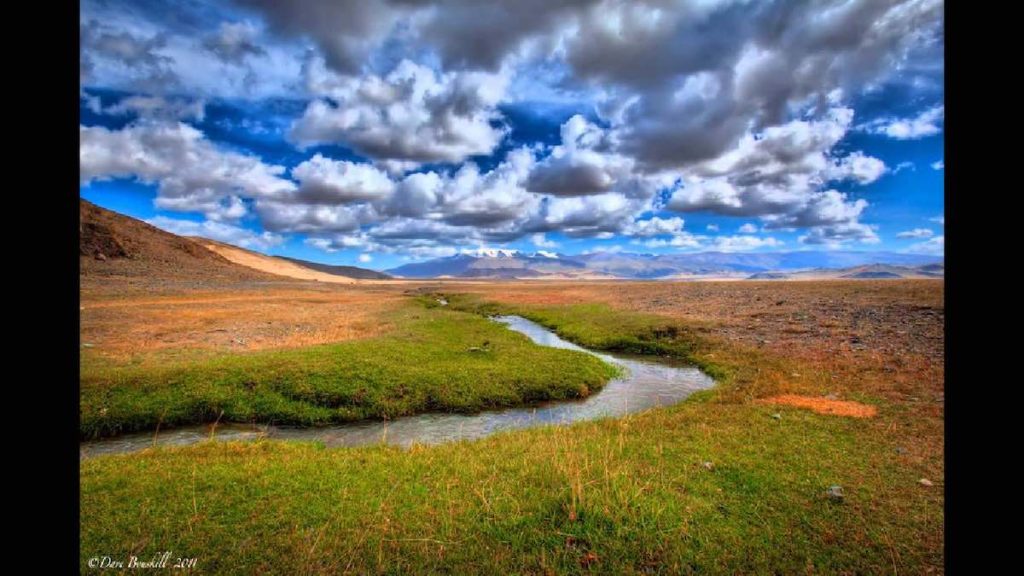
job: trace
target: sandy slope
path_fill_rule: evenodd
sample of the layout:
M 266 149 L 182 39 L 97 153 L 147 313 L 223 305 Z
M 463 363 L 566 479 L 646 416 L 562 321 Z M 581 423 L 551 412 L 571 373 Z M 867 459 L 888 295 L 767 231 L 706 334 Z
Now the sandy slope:
M 351 278 L 325 273 L 301 266 L 279 258 L 272 257 L 211 240 L 197 237 L 193 239 L 203 246 L 232 262 L 250 268 L 271 274 L 293 278 L 343 284 L 354 284 L 358 281 Z

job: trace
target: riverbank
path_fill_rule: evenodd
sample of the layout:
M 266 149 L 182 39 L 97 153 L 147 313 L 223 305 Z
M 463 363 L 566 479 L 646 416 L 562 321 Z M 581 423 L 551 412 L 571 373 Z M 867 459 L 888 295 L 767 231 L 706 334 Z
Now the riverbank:
M 172 354 L 154 352 L 124 363 L 83 351 L 80 397 L 80 433 L 83 439 L 217 421 L 286 424 L 310 426 L 373 419 L 390 419 L 425 412 L 475 413 L 482 410 L 585 397 L 598 390 L 617 372 L 614 368 L 583 352 L 540 347 L 478 315 L 440 308 L 430 298 L 412 298 L 380 319 L 391 327 L 387 333 L 372 338 L 312 346 L 233 353 L 182 351 Z

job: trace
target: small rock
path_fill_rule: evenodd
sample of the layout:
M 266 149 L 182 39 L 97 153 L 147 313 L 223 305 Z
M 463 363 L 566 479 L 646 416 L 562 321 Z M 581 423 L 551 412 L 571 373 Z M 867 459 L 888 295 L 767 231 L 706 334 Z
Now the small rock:
M 838 485 L 832 485 L 827 489 L 826 494 L 829 499 L 834 502 L 843 502 L 844 498 L 844 495 L 842 487 Z
M 895 450 L 896 454 L 900 455 L 904 455 L 908 452 L 905 448 L 901 447 L 897 447 Z
M 90 343 L 82 343 L 82 347 L 89 348 L 95 347 L 94 346 L 94 344 Z
M 781 420 L 782 417 L 780 413 L 775 413 L 771 415 L 772 418 L 776 420 Z
M 101 261 L 106 261 L 107 257 L 102 253 L 98 253 L 95 255 L 95 259 Z
M 933 482 L 927 479 L 923 478 L 922 478 L 917 482 L 921 485 L 925 487 L 931 487 L 933 486 Z
M 838 395 L 834 393 L 830 393 L 824 397 L 828 400 L 838 400 Z
M 710 471 L 714 469 L 714 463 L 710 461 L 706 461 L 701 464 L 703 468 Z

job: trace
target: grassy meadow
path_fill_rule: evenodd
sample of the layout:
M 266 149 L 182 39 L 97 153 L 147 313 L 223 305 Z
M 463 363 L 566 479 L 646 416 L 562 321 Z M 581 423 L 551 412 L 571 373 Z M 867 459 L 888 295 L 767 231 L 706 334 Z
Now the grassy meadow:
M 665 315 L 590 303 L 516 303 L 479 294 L 446 293 L 451 306 L 426 308 L 427 296 L 399 312 L 419 317 L 393 321 L 397 332 L 343 348 L 266 352 L 265 366 L 286 366 L 289 353 L 332 360 L 386 353 L 373 348 L 404 346 L 424 356 L 400 355 L 409 366 L 394 367 L 394 378 L 454 370 L 468 387 L 482 372 L 532 391 L 520 369 L 545 384 L 570 371 L 601 381 L 609 377 L 603 364 L 591 365 L 584 355 L 553 354 L 482 318 L 489 313 L 517 313 L 555 330 L 563 337 L 589 347 L 676 357 L 694 362 L 715 377 L 718 385 L 679 404 L 615 419 L 503 433 L 476 441 L 433 446 L 326 449 L 313 443 L 216 443 L 86 459 L 81 464 L 81 564 L 97 554 L 145 556 L 163 550 L 198 558 L 196 573 L 395 574 L 572 574 L 793 574 L 942 573 L 943 565 L 942 409 L 925 392 L 941 388 L 941 374 L 909 357 L 895 370 L 889 358 L 877 355 L 823 352 L 824 338 L 790 355 L 718 335 L 713 329 Z M 876 418 L 848 418 L 765 402 L 778 394 L 835 395 L 877 407 Z M 207 374 L 237 374 L 243 365 L 226 357 L 206 366 Z M 487 354 L 465 352 L 487 340 L 509 369 L 488 365 Z M 570 397 L 582 382 L 566 380 L 557 388 Z M 238 379 L 218 388 L 226 405 Z M 397 387 L 376 387 L 383 406 Z M 827 497 L 827 488 L 842 486 L 842 501 Z M 473 397 L 502 397 L 485 385 Z M 278 391 L 270 377 L 260 385 Z
M 599 389 L 616 373 L 614 368 L 592 356 L 579 352 L 535 346 L 526 337 L 477 315 L 442 309 L 430 298 L 416 298 L 381 319 L 393 327 L 381 336 L 330 344 L 235 353 L 203 351 L 156 352 L 124 360 L 112 360 L 86 350 L 82 357 L 80 403 L 80 435 L 87 438 L 187 424 L 221 421 L 316 425 L 368 419 L 389 419 L 422 412 L 469 412 L 555 400 L 584 397 Z

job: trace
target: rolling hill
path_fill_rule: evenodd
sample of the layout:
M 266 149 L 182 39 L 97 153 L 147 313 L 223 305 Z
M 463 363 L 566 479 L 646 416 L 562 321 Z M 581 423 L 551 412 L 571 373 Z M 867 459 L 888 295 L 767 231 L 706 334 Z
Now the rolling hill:
M 279 256 L 278 258 L 292 262 L 300 266 L 329 274 L 356 279 L 370 279 L 383 280 L 391 278 L 388 274 L 373 270 L 353 266 L 341 265 L 333 265 L 318 263 L 290 257 Z
M 292 279 L 339 283 L 351 283 L 358 279 L 387 279 L 387 274 L 351 266 L 335 266 L 272 256 L 206 238 L 178 236 L 142 221 L 98 206 L 80 198 L 80 275 L 84 282 L 99 282 L 117 279 L 128 280 L 129 284 L 192 283 L 220 283 L 288 280 Z
M 193 240 L 170 233 L 144 222 L 100 207 L 83 199 L 80 203 L 80 274 L 82 278 L 101 281 L 105 278 L 143 279 L 149 281 L 172 280 L 255 281 L 280 280 L 280 278 L 232 262 L 209 250 Z

